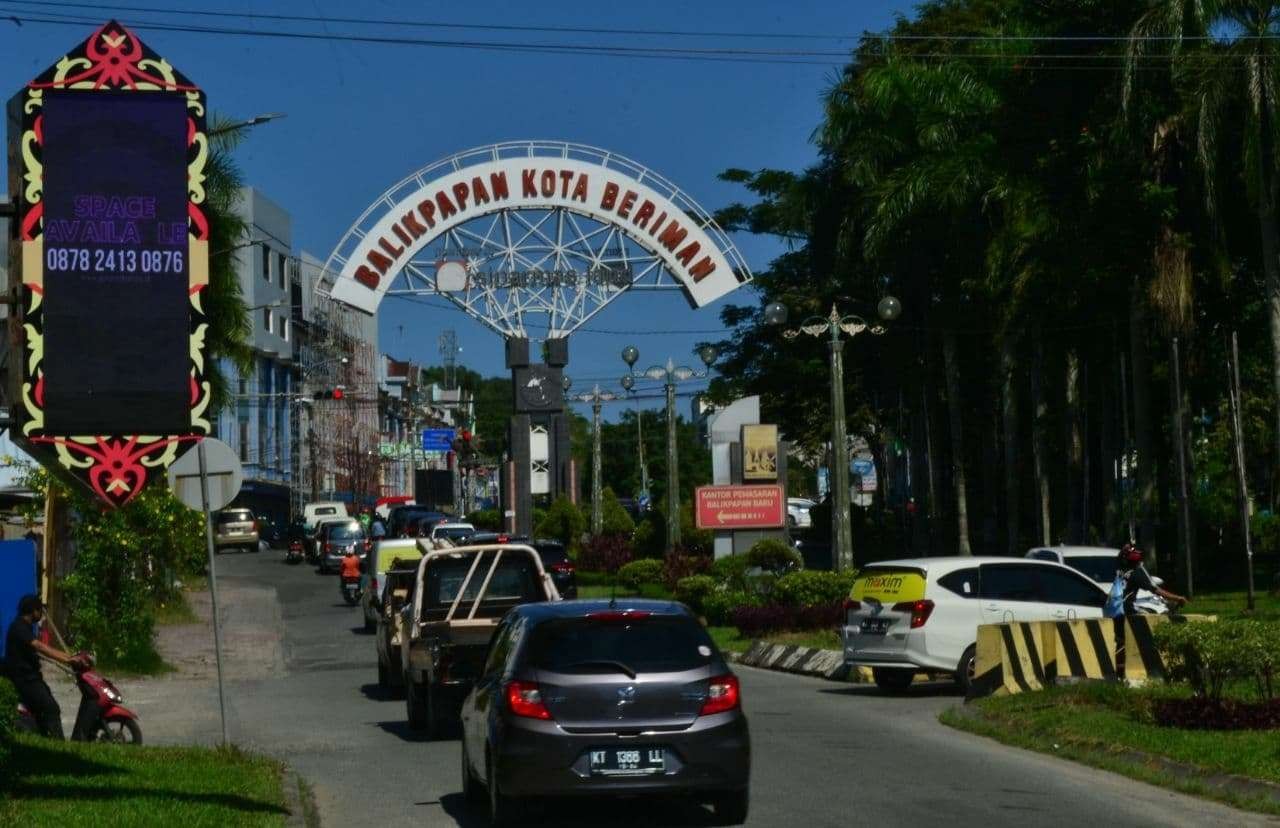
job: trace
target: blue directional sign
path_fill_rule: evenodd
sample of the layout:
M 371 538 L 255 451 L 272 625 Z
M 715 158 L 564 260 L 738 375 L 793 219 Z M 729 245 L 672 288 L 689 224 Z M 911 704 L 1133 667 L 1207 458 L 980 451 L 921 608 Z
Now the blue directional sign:
M 447 452 L 452 450 L 452 445 L 456 435 L 455 429 L 425 429 L 422 433 L 422 447 L 424 452 Z

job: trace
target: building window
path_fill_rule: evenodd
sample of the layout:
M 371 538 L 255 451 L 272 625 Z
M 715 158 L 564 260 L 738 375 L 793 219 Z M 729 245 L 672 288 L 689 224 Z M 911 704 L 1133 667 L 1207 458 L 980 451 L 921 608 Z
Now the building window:
M 239 458 L 242 463 L 248 462 L 249 431 L 249 422 L 246 420 L 239 420 Z
M 271 251 L 264 243 L 261 248 L 262 253 L 261 260 L 263 277 L 267 282 L 271 282 Z
M 282 288 L 286 286 L 287 282 L 286 258 L 285 254 L 279 254 L 277 259 L 279 275 L 279 283 Z
M 282 338 L 287 342 L 290 336 L 290 321 L 288 315 L 281 315 L 280 328 Z
M 273 333 L 273 316 L 270 308 L 263 308 L 264 318 L 264 322 L 266 333 Z

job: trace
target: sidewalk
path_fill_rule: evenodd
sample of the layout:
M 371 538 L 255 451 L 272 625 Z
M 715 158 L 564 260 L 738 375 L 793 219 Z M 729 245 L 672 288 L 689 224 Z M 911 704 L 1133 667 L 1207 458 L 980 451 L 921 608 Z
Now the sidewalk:
M 146 744 L 217 744 L 221 734 L 217 694 L 216 669 L 210 596 L 207 592 L 187 593 L 187 598 L 200 622 L 158 627 L 156 637 L 157 651 L 176 671 L 167 675 L 117 680 L 107 672 L 124 697 L 124 705 L 139 715 Z M 219 597 L 225 682 L 266 680 L 285 676 L 281 609 L 275 588 L 235 577 L 219 578 Z M 62 709 L 65 732 L 70 736 L 81 697 L 72 678 L 47 663 L 42 669 Z

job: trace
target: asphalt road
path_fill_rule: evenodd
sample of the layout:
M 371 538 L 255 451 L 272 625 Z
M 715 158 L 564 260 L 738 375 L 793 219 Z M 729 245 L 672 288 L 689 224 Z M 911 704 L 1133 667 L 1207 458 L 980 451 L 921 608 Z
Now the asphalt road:
M 1055 825 L 1275 825 L 1280 823 L 1042 755 L 1006 747 L 943 727 L 936 713 L 960 701 L 949 688 L 925 686 L 902 698 L 880 696 L 875 689 L 739 668 L 755 753 L 750 826 L 846 826 L 850 824 Z M 377 688 L 373 639 L 363 631 L 359 612 L 341 602 L 334 576 L 317 576 L 309 566 L 284 566 L 278 552 L 219 557 L 219 574 L 227 599 L 221 614 L 245 651 L 230 657 L 233 666 L 260 649 L 282 653 L 283 668 L 260 665 L 237 672 L 227 687 L 232 740 L 289 761 L 314 787 L 325 825 L 485 826 L 484 814 L 469 809 L 460 793 L 458 741 L 421 742 L 406 727 L 403 701 L 385 698 Z M 217 733 L 217 702 L 211 681 L 154 682 L 137 688 L 139 710 L 151 742 L 214 741 Z M 570 828 L 713 825 L 711 813 L 695 806 L 648 801 L 556 804 L 540 815 L 531 813 L 529 824 Z M 261 624 L 274 613 L 237 607 L 273 585 L 279 598 L 283 633 L 245 631 L 245 621 Z

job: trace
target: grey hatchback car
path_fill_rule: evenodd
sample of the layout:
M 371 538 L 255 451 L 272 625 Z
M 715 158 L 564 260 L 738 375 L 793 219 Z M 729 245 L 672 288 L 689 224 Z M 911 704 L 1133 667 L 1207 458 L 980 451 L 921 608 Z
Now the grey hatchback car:
M 736 825 L 746 820 L 749 799 L 750 741 L 738 681 L 697 619 L 682 604 L 638 599 L 591 600 L 525 604 L 510 611 L 494 633 L 481 674 L 463 704 L 461 762 L 464 794 L 475 803 L 487 798 L 492 825 L 508 825 L 520 816 L 523 800 L 534 797 L 671 795 L 711 802 L 719 822 Z

